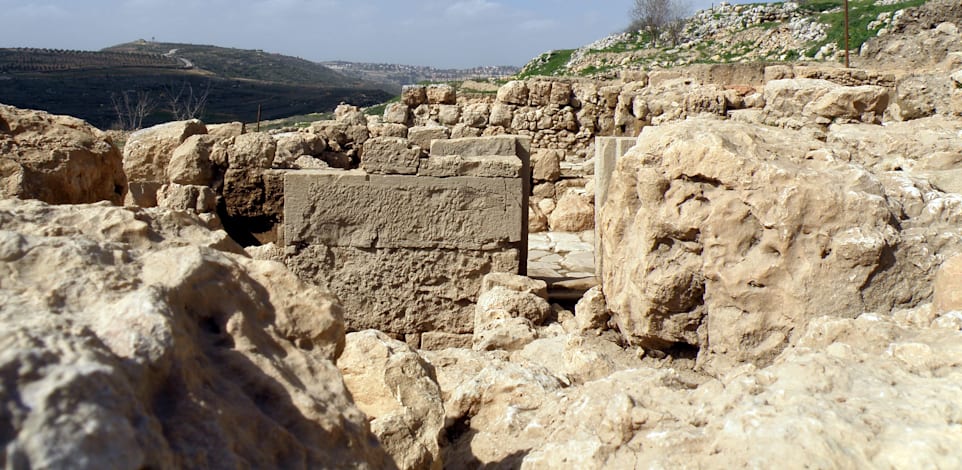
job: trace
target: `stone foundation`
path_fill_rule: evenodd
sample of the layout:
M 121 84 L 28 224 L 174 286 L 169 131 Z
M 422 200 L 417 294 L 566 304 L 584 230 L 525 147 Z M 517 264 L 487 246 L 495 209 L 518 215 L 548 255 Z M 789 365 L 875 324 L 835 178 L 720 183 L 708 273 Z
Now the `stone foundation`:
M 530 140 L 515 136 L 459 139 L 432 146 L 432 152 L 402 166 L 405 174 L 370 174 L 364 171 L 314 170 L 290 171 L 285 175 L 284 232 L 288 264 L 301 278 L 329 287 L 344 304 L 347 326 L 352 330 L 375 328 L 402 336 L 427 332 L 468 333 L 472 330 L 474 308 L 483 275 L 492 272 L 525 272 L 527 248 L 527 198 L 530 174 Z M 412 149 L 404 142 L 393 142 L 393 147 L 406 154 Z M 392 159 L 381 151 L 371 155 L 372 159 Z M 392 165 L 376 165 L 380 172 Z M 438 164 L 443 159 L 457 164 Z

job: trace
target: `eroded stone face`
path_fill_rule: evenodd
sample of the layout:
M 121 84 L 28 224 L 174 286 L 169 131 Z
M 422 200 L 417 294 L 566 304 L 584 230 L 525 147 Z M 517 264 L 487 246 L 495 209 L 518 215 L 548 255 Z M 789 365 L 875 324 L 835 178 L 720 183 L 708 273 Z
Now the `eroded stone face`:
M 604 292 L 616 323 L 631 341 L 656 349 L 683 342 L 732 360 L 766 363 L 785 346 L 794 327 L 822 313 L 851 318 L 867 311 L 888 311 L 895 307 L 911 307 L 931 298 L 933 277 L 943 256 L 957 252 L 962 246 L 945 238 L 945 233 L 959 233 L 958 210 L 918 211 L 911 209 L 910 191 L 924 199 L 918 204 L 941 208 L 958 207 L 957 196 L 916 188 L 917 182 L 878 177 L 860 167 L 818 157 L 828 146 L 798 132 L 733 123 L 692 120 L 643 132 L 636 147 L 618 162 L 601 217 Z

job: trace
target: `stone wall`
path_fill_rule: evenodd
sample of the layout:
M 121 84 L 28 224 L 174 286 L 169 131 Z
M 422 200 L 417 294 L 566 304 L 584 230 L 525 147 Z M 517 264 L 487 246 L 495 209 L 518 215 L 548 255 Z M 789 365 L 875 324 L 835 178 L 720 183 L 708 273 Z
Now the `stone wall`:
M 375 328 L 400 336 L 432 331 L 467 333 L 472 331 L 474 307 L 482 277 L 489 272 L 525 272 L 527 248 L 527 204 L 530 140 L 516 135 L 434 141 L 429 153 L 401 138 L 376 137 L 370 140 L 359 170 L 306 170 L 286 172 L 284 188 L 284 234 L 287 264 L 304 279 L 329 287 L 344 303 L 348 327 L 353 330 Z

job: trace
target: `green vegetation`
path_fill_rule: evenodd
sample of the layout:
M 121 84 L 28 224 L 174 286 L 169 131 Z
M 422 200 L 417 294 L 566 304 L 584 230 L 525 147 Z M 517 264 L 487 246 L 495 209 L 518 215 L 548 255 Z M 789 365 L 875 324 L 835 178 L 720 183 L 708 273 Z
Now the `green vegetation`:
M 313 113 L 291 116 L 286 118 L 263 122 L 260 124 L 260 131 L 267 131 L 294 127 L 299 128 L 304 128 L 309 127 L 311 123 L 319 121 L 330 120 L 334 118 L 334 114 L 330 112 L 324 113 Z
M 924 4 L 927 0 L 909 0 L 894 5 L 876 6 L 874 0 L 851 0 L 849 4 L 849 46 L 851 50 L 858 50 L 865 41 L 876 36 L 879 28 L 872 29 L 868 28 L 869 23 L 875 21 L 881 13 L 890 12 L 911 7 L 916 7 Z M 803 4 L 800 8 L 814 12 L 820 12 L 819 21 L 829 25 L 826 39 L 815 44 L 808 50 L 807 56 L 814 56 L 820 48 L 826 44 L 835 43 L 839 50 L 844 50 L 844 23 L 843 0 L 813 0 Z
M 518 74 L 517 78 L 522 79 L 534 76 L 549 76 L 562 74 L 565 68 L 575 50 L 573 49 L 557 50 L 543 54 L 530 63 Z
M 365 115 L 372 116 L 382 116 L 388 105 L 400 102 L 401 98 L 400 96 L 395 96 L 389 100 L 379 104 L 365 108 L 363 111 Z

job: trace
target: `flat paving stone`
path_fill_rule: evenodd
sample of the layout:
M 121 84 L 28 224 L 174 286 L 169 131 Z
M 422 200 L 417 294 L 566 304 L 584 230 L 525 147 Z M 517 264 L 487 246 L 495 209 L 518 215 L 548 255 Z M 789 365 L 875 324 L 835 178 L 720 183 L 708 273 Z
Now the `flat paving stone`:
M 594 270 L 594 256 L 593 252 L 576 252 L 565 256 L 561 263 L 563 268 L 570 271 L 593 272 Z

